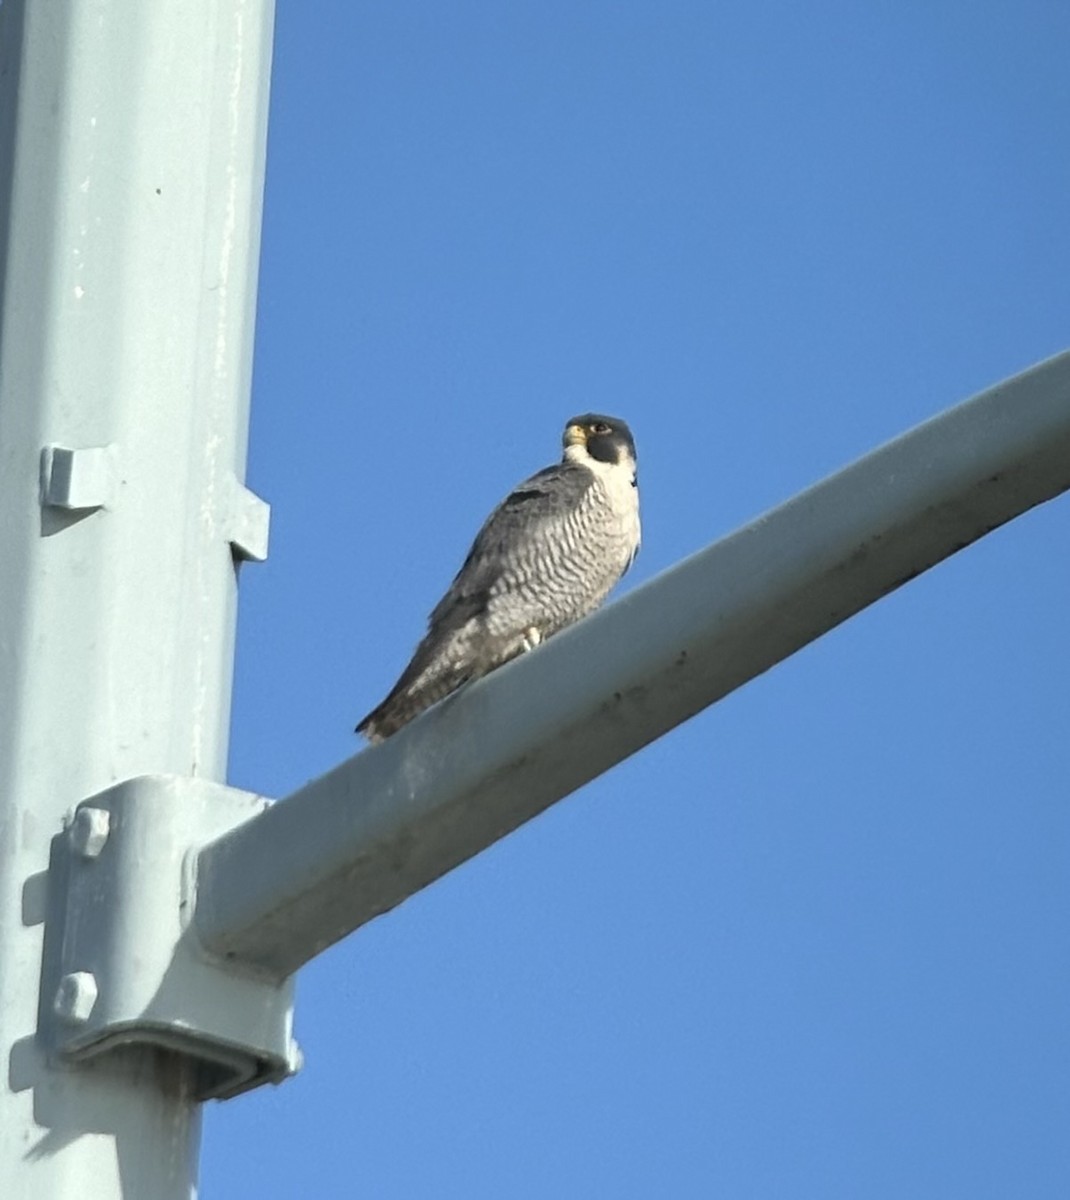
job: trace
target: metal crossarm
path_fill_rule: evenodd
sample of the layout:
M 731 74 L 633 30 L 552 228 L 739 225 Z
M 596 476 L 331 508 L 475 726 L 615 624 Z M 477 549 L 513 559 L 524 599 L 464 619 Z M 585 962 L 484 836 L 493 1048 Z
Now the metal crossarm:
M 211 952 L 285 976 L 328 945 L 401 901 L 635 751 L 914 577 L 1002 524 L 1070 487 L 1070 353 L 1063 353 L 922 424 L 671 569 L 538 649 L 451 697 L 383 744 L 362 752 L 201 851 L 194 925 Z

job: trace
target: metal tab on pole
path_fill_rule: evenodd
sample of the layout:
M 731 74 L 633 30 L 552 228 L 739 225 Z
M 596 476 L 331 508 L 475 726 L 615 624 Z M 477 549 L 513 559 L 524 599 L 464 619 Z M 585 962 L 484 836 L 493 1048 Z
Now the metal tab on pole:
M 48 446 L 43 449 L 41 457 L 41 482 L 42 502 L 45 506 L 74 511 L 110 507 L 114 502 L 116 486 L 115 446 L 94 447 L 76 450 L 60 446 Z
M 270 523 L 270 506 L 248 488 L 235 479 L 229 508 L 227 537 L 235 557 L 240 560 L 262 562 L 267 559 Z

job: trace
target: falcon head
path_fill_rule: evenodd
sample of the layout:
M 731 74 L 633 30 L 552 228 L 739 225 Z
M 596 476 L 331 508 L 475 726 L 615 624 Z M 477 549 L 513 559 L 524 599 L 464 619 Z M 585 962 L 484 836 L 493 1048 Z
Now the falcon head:
M 583 457 L 585 452 L 591 459 L 608 464 L 634 466 L 636 462 L 635 446 L 632 434 L 627 424 L 619 418 L 598 414 L 589 413 L 569 419 L 563 435 L 563 444 L 567 457 Z

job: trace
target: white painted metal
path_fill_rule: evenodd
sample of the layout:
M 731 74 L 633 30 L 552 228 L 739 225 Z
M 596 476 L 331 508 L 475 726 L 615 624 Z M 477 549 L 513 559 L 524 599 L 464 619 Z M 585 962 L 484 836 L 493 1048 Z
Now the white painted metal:
M 273 6 L 269 0 L 189 0 L 183 3 L 3 0 L 0 10 L 0 904 L 0 1191 L 6 1200 L 28 1197 L 156 1200 L 193 1194 L 199 1126 L 187 1064 L 175 1054 L 134 1048 L 77 1068 L 58 1066 L 36 1037 L 49 844 L 76 803 L 120 780 L 153 772 L 221 780 L 225 766 L 236 590 L 231 540 L 260 555 L 265 522 L 241 490 L 244 467 Z M 73 970 L 65 991 L 39 999 L 76 1019 L 95 1003 L 91 971 Z M 99 819 L 90 817 L 78 836 L 91 851 L 104 835 Z

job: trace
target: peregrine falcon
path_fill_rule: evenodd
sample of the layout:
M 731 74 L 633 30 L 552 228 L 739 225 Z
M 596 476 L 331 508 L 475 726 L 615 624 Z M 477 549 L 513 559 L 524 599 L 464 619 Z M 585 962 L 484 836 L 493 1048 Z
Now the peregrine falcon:
M 391 693 L 356 726 L 371 742 L 379 742 L 467 682 L 487 674 L 597 608 L 633 561 L 640 543 L 635 445 L 627 424 L 617 418 L 588 413 L 569 420 L 564 431 L 562 462 L 544 469 L 522 483 L 488 516 L 455 580 L 429 617 L 427 632 Z

